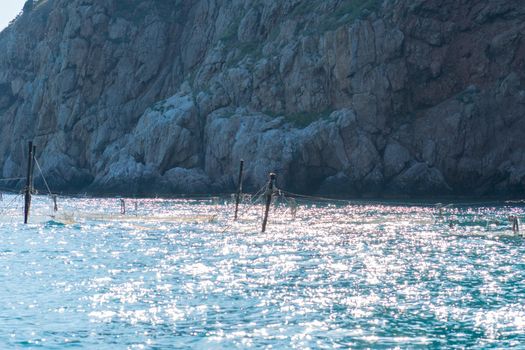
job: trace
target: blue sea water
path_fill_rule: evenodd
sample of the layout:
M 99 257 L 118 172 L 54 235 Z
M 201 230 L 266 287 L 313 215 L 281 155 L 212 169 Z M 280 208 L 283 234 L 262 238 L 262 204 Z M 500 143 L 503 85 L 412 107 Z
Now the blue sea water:
M 285 203 L 271 209 L 267 232 L 260 233 L 262 204 L 242 204 L 240 221 L 232 222 L 232 201 L 222 198 L 196 200 L 126 199 L 126 216 L 120 216 L 120 202 L 116 199 L 59 199 L 59 212 L 69 213 L 68 220 L 48 217 L 52 212 L 49 198 L 35 196 L 30 224 L 22 225 L 21 197 L 4 196 L 0 209 L 0 349 L 58 349 L 67 348 L 110 349 L 228 349 L 237 348 L 310 349 L 355 348 L 500 348 L 525 345 L 525 246 L 523 237 L 513 234 L 507 215 L 525 215 L 522 205 L 480 203 L 468 206 L 452 205 L 440 210 L 433 205 L 366 202 L 299 202 L 295 219 Z

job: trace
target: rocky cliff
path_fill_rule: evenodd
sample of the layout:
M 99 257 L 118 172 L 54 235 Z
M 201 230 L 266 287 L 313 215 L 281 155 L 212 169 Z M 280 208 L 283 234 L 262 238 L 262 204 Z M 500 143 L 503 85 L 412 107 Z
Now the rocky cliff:
M 24 175 L 28 139 L 36 141 L 37 156 L 51 187 L 57 190 L 144 194 L 194 193 L 232 191 L 240 158 L 246 161 L 246 187 L 261 187 L 270 171 L 278 172 L 279 186 L 292 191 L 344 195 L 523 195 L 525 191 L 525 3 L 518 0 L 146 0 L 39 0 L 0 35 L 0 168 L 5 179 Z

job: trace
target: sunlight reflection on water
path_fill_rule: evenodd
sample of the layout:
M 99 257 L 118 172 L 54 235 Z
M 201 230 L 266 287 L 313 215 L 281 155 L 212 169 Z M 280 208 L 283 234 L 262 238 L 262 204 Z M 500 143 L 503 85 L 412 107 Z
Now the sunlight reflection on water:
M 60 201 L 61 211 L 70 212 L 73 219 L 65 225 L 46 216 L 51 213 L 45 197 L 36 197 L 32 225 L 21 225 L 20 201 L 0 219 L 0 232 L 2 241 L 0 275 L 2 280 L 0 342 L 1 348 L 34 347 L 53 348 L 72 345 L 95 348 L 223 348 L 272 347 L 276 348 L 419 347 L 456 346 L 461 347 L 512 346 L 525 341 L 525 246 L 521 237 L 514 236 L 506 219 L 508 214 L 523 216 L 522 206 L 496 206 L 449 207 L 441 213 L 433 206 L 413 206 L 366 202 L 347 204 L 305 203 L 300 205 L 295 220 L 284 204 L 271 210 L 267 233 L 260 233 L 262 206 L 242 205 L 240 222 L 231 222 L 233 207 L 226 199 L 194 200 L 128 200 L 130 208 L 125 218 L 120 216 L 118 199 L 67 199 Z M 100 215 L 83 217 L 82 212 Z

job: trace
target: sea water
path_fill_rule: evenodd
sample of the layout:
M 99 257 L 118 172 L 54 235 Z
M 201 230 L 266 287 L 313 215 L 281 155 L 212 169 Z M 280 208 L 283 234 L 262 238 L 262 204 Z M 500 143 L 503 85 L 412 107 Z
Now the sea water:
M 232 221 L 234 208 L 229 198 L 185 199 L 126 199 L 126 214 L 121 215 L 121 202 L 117 199 L 58 198 L 59 212 L 68 212 L 70 221 L 53 218 L 52 202 L 46 197 L 34 197 L 29 225 L 23 225 L 22 198 L 4 195 L 0 208 L 0 348 L 60 349 L 65 348 L 110 349 L 207 349 L 262 348 L 286 349 L 471 347 L 478 348 L 525 346 L 525 240 L 511 230 L 508 215 L 524 216 L 524 207 L 510 203 L 437 206 L 432 203 L 329 202 L 300 201 L 295 205 L 285 200 L 270 208 L 267 232 L 260 232 L 264 204 L 246 200 L 240 207 L 238 222 Z M 104 213 L 105 217 L 92 217 L 93 213 Z

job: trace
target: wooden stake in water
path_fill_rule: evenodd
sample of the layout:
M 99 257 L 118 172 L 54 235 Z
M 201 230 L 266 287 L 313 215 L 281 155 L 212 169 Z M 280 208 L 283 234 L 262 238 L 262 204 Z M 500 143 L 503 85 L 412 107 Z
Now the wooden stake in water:
M 273 173 L 269 173 L 270 179 L 267 185 L 266 196 L 266 201 L 265 212 L 262 225 L 262 232 L 265 232 L 266 228 L 269 210 L 272 198 L 276 176 L 277 175 Z
M 31 196 L 33 188 L 33 159 L 36 148 L 31 141 L 29 141 L 28 162 L 25 193 L 24 216 L 24 224 L 28 223 L 31 201 Z
M 124 199 L 120 199 L 120 212 L 122 215 L 126 214 L 125 201 Z
M 519 220 L 517 216 L 512 216 L 512 221 L 513 225 L 512 229 L 514 233 L 519 233 L 520 229 L 519 228 Z
M 236 203 L 235 207 L 234 220 L 237 220 L 238 212 L 238 208 L 242 191 L 243 170 L 244 161 L 245 160 L 240 160 L 240 165 L 238 181 L 238 188 L 236 198 Z

